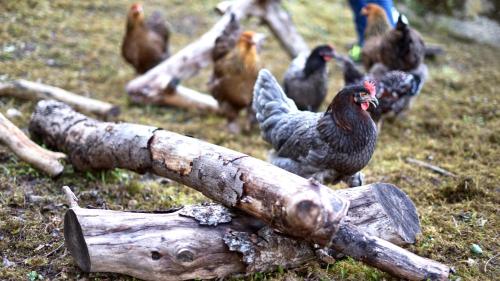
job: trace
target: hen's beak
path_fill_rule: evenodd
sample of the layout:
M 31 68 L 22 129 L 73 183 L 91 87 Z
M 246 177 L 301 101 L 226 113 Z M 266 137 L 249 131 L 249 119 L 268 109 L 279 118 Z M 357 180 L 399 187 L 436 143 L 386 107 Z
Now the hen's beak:
M 252 37 L 252 41 L 251 43 L 255 44 L 259 49 L 263 44 L 266 38 L 266 35 L 262 33 L 255 33 Z
M 361 103 L 367 102 L 371 104 L 372 106 L 376 107 L 380 104 L 379 103 L 378 99 L 374 96 L 368 95 L 363 95 L 365 96 L 361 96 L 358 102 Z

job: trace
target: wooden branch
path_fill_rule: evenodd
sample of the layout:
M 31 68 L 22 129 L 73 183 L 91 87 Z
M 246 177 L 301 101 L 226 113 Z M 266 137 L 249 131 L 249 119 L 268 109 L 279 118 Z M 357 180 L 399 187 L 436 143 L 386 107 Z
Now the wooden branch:
M 234 207 L 256 217 L 282 233 L 324 246 L 330 246 L 380 269 L 394 274 L 398 277 L 416 280 L 435 277 L 440 280 L 446 280 L 449 273 L 448 267 L 434 261 L 419 257 L 405 250 L 362 232 L 344 218 L 348 210 L 349 202 L 335 194 L 333 190 L 316 182 L 307 180 L 270 164 L 238 152 L 188 137 L 151 127 L 122 123 L 118 124 L 99 122 L 79 114 L 64 104 L 53 101 L 41 101 L 37 105 L 30 124 L 30 130 L 44 139 L 46 143 L 67 152 L 70 160 L 78 169 L 106 169 L 118 167 L 141 172 L 148 171 L 177 181 L 198 190 L 208 197 L 228 207 Z M 362 256 L 357 250 L 362 244 L 367 256 Z M 356 239 L 349 239 L 344 234 L 350 231 Z M 397 213 L 399 207 L 390 210 Z M 342 231 L 336 234 L 340 226 Z M 378 250 L 385 253 L 379 255 Z
M 63 172 L 64 166 L 58 161 L 67 157 L 62 153 L 49 151 L 39 146 L 28 138 L 23 132 L 7 119 L 4 115 L 0 113 L 0 142 L 7 146 L 15 154 L 22 160 L 32 165 L 36 168 L 44 172 L 53 177 L 60 175 Z
M 426 168 L 432 171 L 445 176 L 453 177 L 457 177 L 458 176 L 444 169 L 434 165 L 415 159 L 411 158 L 406 158 L 406 161 L 411 164 L 414 164 L 418 166 Z
M 190 109 L 205 110 L 211 112 L 218 112 L 219 108 L 218 102 L 210 95 L 204 94 L 178 84 L 174 89 L 168 89 L 161 95 L 148 94 L 146 95 L 142 94 L 138 95 L 133 94 L 129 95 L 131 101 L 135 103 L 162 105 L 173 106 L 186 109 Z
M 113 272 L 125 274 L 148 280 L 171 280 L 221 278 L 236 274 L 273 271 L 279 268 L 293 268 L 319 258 L 327 262 L 336 260 L 328 252 L 303 241 L 298 241 L 273 231 L 262 222 L 235 210 L 230 210 L 220 205 L 211 204 L 207 205 L 187 206 L 180 210 L 167 213 L 156 213 L 124 212 L 96 209 L 83 209 L 78 207 L 76 197 L 67 186 L 63 188 L 71 208 L 65 215 L 64 230 L 66 245 L 77 264 L 85 272 Z M 379 228 L 380 216 L 373 212 L 367 212 L 365 207 L 383 204 L 385 200 L 373 201 L 377 194 L 384 195 L 402 192 L 393 186 L 384 184 L 377 184 L 344 190 L 338 193 L 346 199 L 359 204 L 352 204 L 348 212 L 347 219 L 354 222 L 360 229 L 369 231 L 378 228 L 381 236 L 393 236 L 392 226 Z M 402 209 L 402 215 L 416 216 L 415 210 Z M 410 199 L 406 197 L 403 205 L 412 203 Z
M 290 16 L 281 6 L 280 1 L 270 1 L 268 5 L 265 7 L 265 11 L 262 17 L 264 22 L 270 29 L 274 36 L 277 38 L 281 45 L 287 52 L 291 58 L 294 58 L 302 52 L 309 53 L 309 49 L 305 41 L 296 29 Z
M 53 99 L 64 102 L 84 112 L 95 114 L 105 118 L 116 116 L 120 113 L 120 108 L 111 104 L 72 93 L 63 89 L 35 82 L 20 79 L 12 82 L 0 82 L 0 95 L 10 95 L 19 98 L 32 100 Z
M 302 38 L 296 30 L 290 17 L 281 7 L 278 0 L 236 0 L 230 4 L 224 7 L 227 11 L 217 23 L 207 32 L 201 37 L 146 73 L 129 82 L 126 89 L 130 96 L 134 99 L 143 101 L 158 100 L 166 104 L 172 104 L 170 100 L 162 97 L 170 82 L 173 78 L 184 80 L 192 77 L 198 73 L 200 69 L 206 67 L 212 63 L 212 58 L 211 54 L 216 38 L 220 36 L 230 21 L 232 17 L 238 22 L 249 16 L 253 16 L 261 18 L 265 24 L 267 24 L 290 55 L 294 58 L 299 52 L 308 51 L 307 46 Z M 187 96 L 177 98 L 182 99 L 187 98 Z

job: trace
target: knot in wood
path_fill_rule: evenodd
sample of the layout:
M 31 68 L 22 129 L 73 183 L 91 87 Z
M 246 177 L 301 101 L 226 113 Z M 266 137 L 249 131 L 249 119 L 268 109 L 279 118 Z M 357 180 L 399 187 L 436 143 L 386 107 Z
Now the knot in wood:
M 151 251 L 151 256 L 152 260 L 158 260 L 163 256 L 157 251 Z
M 318 220 L 320 215 L 321 215 L 321 207 L 317 204 L 311 200 L 304 200 L 297 203 L 294 211 L 295 215 L 299 220 L 300 221 L 296 222 L 298 225 L 302 225 L 307 228 L 310 226 L 314 226 Z
M 184 248 L 183 248 L 179 250 L 176 255 L 176 259 L 182 263 L 188 263 L 193 261 L 194 259 L 194 253 L 188 249 Z

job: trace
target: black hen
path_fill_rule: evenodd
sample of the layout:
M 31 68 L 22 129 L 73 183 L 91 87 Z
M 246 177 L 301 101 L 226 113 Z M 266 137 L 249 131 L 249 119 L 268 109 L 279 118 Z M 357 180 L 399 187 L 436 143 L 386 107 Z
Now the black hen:
M 263 138 L 272 145 L 275 151 L 270 156 L 271 163 L 291 172 L 306 178 L 312 177 L 322 182 L 336 183 L 341 180 L 345 181 L 350 186 L 363 185 L 363 176 L 359 171 L 367 165 L 374 151 L 377 137 L 377 129 L 367 110 L 371 104 L 375 105 L 377 101 L 373 84 L 366 82 L 346 87 L 337 94 L 329 106 L 327 111 L 323 113 L 316 113 L 298 110 L 294 102 L 286 96 L 270 72 L 266 70 L 261 70 L 254 88 L 253 108 L 260 126 Z
M 284 89 L 287 96 L 292 99 L 300 110 L 306 110 L 316 112 L 322 103 L 327 93 L 328 73 L 327 62 L 334 57 L 334 50 L 332 46 L 328 45 L 322 45 L 315 48 L 309 55 L 305 53 L 299 55 L 293 60 L 285 74 L 284 79 Z
M 380 62 L 391 70 L 400 70 L 409 71 L 418 67 L 422 64 L 425 56 L 425 44 L 420 34 L 415 29 L 410 28 L 405 18 L 401 14 L 394 29 L 388 32 L 381 41 L 380 46 Z

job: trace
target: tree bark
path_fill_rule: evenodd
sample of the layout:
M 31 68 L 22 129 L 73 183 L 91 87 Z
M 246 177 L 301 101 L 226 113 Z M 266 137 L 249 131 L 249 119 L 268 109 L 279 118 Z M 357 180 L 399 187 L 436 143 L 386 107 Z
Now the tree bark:
M 63 153 L 49 151 L 39 146 L 28 138 L 23 132 L 7 119 L 4 115 L 0 113 L 0 142 L 7 146 L 8 148 L 22 160 L 30 164 L 52 177 L 58 176 L 64 171 L 64 166 L 59 162 L 66 157 Z
M 10 95 L 19 98 L 31 100 L 52 99 L 64 102 L 74 107 L 78 110 L 88 113 L 92 113 L 104 118 L 107 119 L 118 115 L 120 111 L 118 106 L 72 93 L 63 89 L 43 84 L 20 79 L 20 80 L 4 83 L 0 82 L 0 95 Z
M 449 273 L 448 267 L 434 261 L 420 257 L 382 240 L 360 231 L 348 220 L 344 219 L 350 202 L 335 194 L 333 190 L 316 182 L 302 178 L 263 161 L 238 152 L 174 133 L 152 127 L 122 123 L 118 124 L 99 122 L 74 111 L 68 106 L 54 101 L 40 101 L 36 108 L 30 124 L 30 130 L 44 139 L 47 144 L 67 152 L 70 160 L 77 169 L 106 169 L 118 167 L 140 172 L 148 171 L 177 181 L 198 190 L 208 197 L 228 207 L 234 207 L 256 217 L 282 233 L 324 246 L 330 246 L 380 269 L 391 273 L 398 277 L 414 280 L 420 280 L 429 277 L 438 280 L 446 280 Z M 349 231 L 356 234 L 356 239 L 348 240 L 342 235 Z M 357 250 L 363 242 L 364 250 L 368 256 L 361 255 Z M 390 210 L 397 213 L 399 206 Z M 377 251 L 384 251 L 384 255 L 379 255 Z M 340 226 L 340 237 L 336 234 Z
M 175 280 L 221 278 L 237 274 L 273 271 L 279 268 L 293 268 L 314 260 L 321 259 L 326 262 L 332 262 L 336 259 L 327 250 L 316 247 L 312 244 L 290 238 L 274 231 L 262 222 L 236 210 L 230 210 L 220 205 L 212 204 L 185 206 L 181 209 L 165 213 L 124 212 L 98 209 L 84 209 L 78 207 L 75 196 L 68 187 L 64 188 L 71 209 L 66 212 L 64 223 L 65 243 L 78 266 L 85 272 L 112 272 L 125 274 L 148 280 Z M 392 197 L 401 192 L 392 185 L 375 184 L 336 192 L 340 196 L 352 202 L 372 202 L 371 206 L 384 204 L 384 200 L 372 201 L 375 194 Z M 394 224 L 387 215 L 377 216 L 356 204 L 351 204 L 346 218 L 353 222 L 360 230 L 369 232 L 378 227 L 379 222 Z M 387 237 L 394 237 L 393 227 L 379 228 L 378 234 Z M 417 215 L 414 208 L 410 210 L 403 210 L 401 214 L 413 217 Z M 404 204 L 412 205 L 410 200 L 406 196 Z
M 187 46 L 151 70 L 129 82 L 126 89 L 130 96 L 135 100 L 150 103 L 159 103 L 173 105 L 171 102 L 176 94 L 175 91 L 168 97 L 165 93 L 171 80 L 174 78 L 184 80 L 192 77 L 198 73 L 200 69 L 206 67 L 212 63 L 212 58 L 211 54 L 216 38 L 220 36 L 230 21 L 232 16 L 238 22 L 250 16 L 260 17 L 265 24 L 269 26 L 271 30 L 276 36 L 291 57 L 295 57 L 299 52 L 308 51 L 307 46 L 302 38 L 296 30 L 290 17 L 281 7 L 278 0 L 236 0 L 227 7 L 227 11 L 217 23 L 207 32 L 197 40 Z M 189 95 L 178 96 L 176 102 L 185 98 L 192 100 Z

